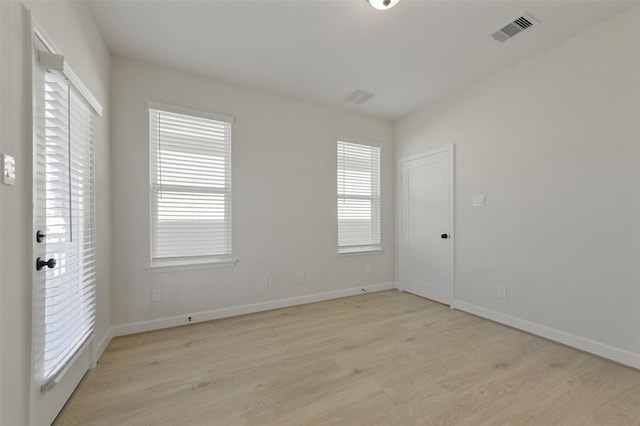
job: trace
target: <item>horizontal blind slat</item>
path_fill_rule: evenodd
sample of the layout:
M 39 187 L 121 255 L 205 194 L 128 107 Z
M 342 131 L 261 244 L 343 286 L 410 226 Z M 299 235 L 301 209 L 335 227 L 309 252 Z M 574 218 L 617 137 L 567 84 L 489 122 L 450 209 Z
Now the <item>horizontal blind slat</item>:
M 379 246 L 381 241 L 380 226 L 380 147 L 337 141 L 337 205 L 338 227 L 338 248 L 369 246 Z
M 94 115 L 77 91 L 69 85 L 63 76 L 54 72 L 45 72 L 44 77 L 44 94 L 41 108 L 43 112 L 36 127 L 37 178 L 45 190 L 37 194 L 36 216 L 46 228 L 45 249 L 48 257 L 52 257 L 58 261 L 56 267 L 45 271 L 44 288 L 40 289 L 39 299 L 41 304 L 41 328 L 38 332 L 38 347 L 42 347 L 40 371 L 41 379 L 45 384 L 66 365 L 92 332 L 95 321 L 95 238 L 93 176 Z
M 150 149 L 150 169 L 152 225 L 152 259 L 184 258 L 231 255 L 231 123 L 149 108 Z

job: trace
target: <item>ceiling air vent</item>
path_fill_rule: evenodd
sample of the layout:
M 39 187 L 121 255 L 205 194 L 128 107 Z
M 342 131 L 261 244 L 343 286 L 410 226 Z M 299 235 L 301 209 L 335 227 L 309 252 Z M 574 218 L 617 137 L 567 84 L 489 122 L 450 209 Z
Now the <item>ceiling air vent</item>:
M 523 31 L 533 27 L 535 25 L 541 23 L 531 15 L 527 13 L 525 15 L 518 18 L 513 21 L 491 35 L 491 37 L 495 42 L 503 43 Z
M 343 99 L 344 101 L 356 104 L 361 105 L 370 100 L 376 94 L 362 89 L 355 89 L 345 95 Z

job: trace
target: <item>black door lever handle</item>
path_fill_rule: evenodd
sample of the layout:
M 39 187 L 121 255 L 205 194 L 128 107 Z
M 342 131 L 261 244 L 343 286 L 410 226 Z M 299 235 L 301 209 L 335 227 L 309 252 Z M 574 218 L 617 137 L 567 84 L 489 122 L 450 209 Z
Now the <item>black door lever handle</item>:
M 443 239 L 447 239 L 449 237 L 448 234 L 444 233 L 445 234 L 441 234 L 441 238 Z
M 38 271 L 43 269 L 46 266 L 51 269 L 52 269 L 56 266 L 57 262 L 54 258 L 51 258 L 46 261 L 41 259 L 42 258 L 38 257 L 36 263 L 36 268 Z

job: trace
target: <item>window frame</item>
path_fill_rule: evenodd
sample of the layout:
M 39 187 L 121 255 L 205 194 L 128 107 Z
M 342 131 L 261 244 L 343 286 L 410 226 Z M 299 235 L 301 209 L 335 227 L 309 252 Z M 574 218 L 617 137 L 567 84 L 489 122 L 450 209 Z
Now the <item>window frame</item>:
M 232 132 L 234 117 L 220 114 L 152 101 L 147 101 L 147 107 L 148 133 L 147 137 L 149 158 L 148 157 L 149 175 L 148 187 L 149 201 L 149 262 L 146 268 L 148 272 L 159 272 L 177 270 L 234 266 L 238 261 L 233 256 L 232 229 Z M 154 228 L 158 207 L 157 203 L 154 203 L 154 191 L 158 191 L 154 186 L 154 179 L 153 175 L 155 151 L 151 139 L 151 127 L 150 116 L 151 110 L 188 116 L 229 124 L 229 138 L 228 157 L 224 160 L 229 168 L 228 181 L 224 189 L 218 190 L 209 189 L 205 190 L 197 186 L 180 185 L 185 192 L 208 193 L 220 193 L 225 195 L 225 209 L 228 213 L 229 245 L 229 253 L 222 255 L 206 255 L 174 257 L 154 257 L 154 239 L 155 235 Z
M 336 139 L 336 186 L 336 211 L 337 219 L 336 223 L 337 249 L 337 254 L 341 256 L 378 253 L 383 253 L 382 210 L 382 164 L 383 144 L 366 140 L 348 137 L 338 136 Z M 378 243 L 355 245 L 340 245 L 340 219 L 338 215 L 339 202 L 341 198 L 350 198 L 342 196 L 337 190 L 338 184 L 338 173 L 340 167 L 338 161 L 340 142 L 348 144 L 360 145 L 379 149 L 378 157 L 377 178 L 377 184 L 378 192 L 376 196 L 373 192 L 374 186 L 372 182 L 372 194 L 369 198 L 361 195 L 350 199 L 367 199 L 371 200 L 371 212 L 372 222 L 377 221 L 377 229 L 378 233 L 377 237 Z M 377 235 L 372 235 L 374 241 Z

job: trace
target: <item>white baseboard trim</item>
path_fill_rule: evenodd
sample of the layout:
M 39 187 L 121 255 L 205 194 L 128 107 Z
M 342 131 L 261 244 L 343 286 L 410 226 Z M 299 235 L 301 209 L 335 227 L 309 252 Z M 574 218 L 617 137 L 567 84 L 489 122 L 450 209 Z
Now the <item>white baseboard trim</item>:
M 181 315 L 131 323 L 113 326 L 113 336 L 120 336 L 155 330 L 193 323 L 207 321 L 287 307 L 323 301 L 371 292 L 383 291 L 395 288 L 396 282 L 389 282 L 332 291 L 256 303 L 193 313 L 186 313 Z M 191 321 L 187 320 L 191 316 Z
M 452 307 L 456 309 L 469 313 L 542 337 L 604 358 L 638 369 L 640 369 L 640 354 L 632 352 L 556 329 L 525 320 L 475 305 L 459 301 L 455 301 Z
M 102 337 L 101 339 L 97 340 L 95 347 L 94 357 L 94 361 L 97 362 L 100 358 L 104 352 L 114 336 L 114 331 L 113 327 L 109 327 L 107 331 Z

